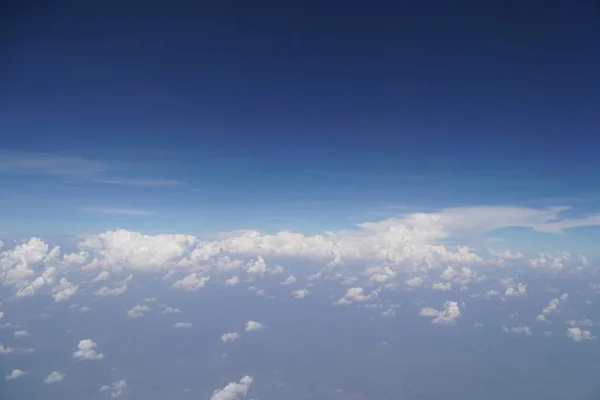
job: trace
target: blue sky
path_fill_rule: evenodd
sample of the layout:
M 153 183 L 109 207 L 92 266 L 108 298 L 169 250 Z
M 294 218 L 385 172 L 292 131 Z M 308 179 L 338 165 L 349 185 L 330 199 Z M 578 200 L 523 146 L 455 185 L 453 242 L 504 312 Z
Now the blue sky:
M 3 65 L 0 106 L 3 158 L 0 218 L 8 233 L 69 234 L 121 227 L 136 229 L 180 231 L 201 234 L 241 228 L 314 232 L 351 226 L 354 218 L 369 220 L 389 207 L 404 206 L 417 210 L 481 204 L 548 205 L 556 198 L 571 198 L 581 212 L 597 211 L 598 127 L 594 112 L 598 106 L 594 20 L 584 4 L 565 9 L 515 6 L 525 17 L 511 17 L 511 6 L 483 10 L 459 5 L 430 7 L 414 4 L 390 9 L 346 7 L 342 12 L 337 6 L 306 3 L 291 10 L 274 1 L 259 5 L 197 5 L 167 14 L 159 5 L 109 7 L 98 4 L 31 11 L 14 8 L 10 35 L 4 39 L 11 60 Z M 43 162 L 27 173 L 6 164 L 40 157 L 39 153 L 65 160 L 63 174 L 52 174 Z M 81 211 L 83 207 L 145 211 L 154 215 L 118 216 Z M 84 171 L 92 163 L 98 163 L 96 172 Z M 89 17 L 73 18 L 87 10 Z

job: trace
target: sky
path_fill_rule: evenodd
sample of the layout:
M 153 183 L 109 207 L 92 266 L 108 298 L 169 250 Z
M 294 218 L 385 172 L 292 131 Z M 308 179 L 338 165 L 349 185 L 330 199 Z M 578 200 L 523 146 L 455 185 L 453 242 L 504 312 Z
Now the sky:
M 2 13 L 0 92 L 0 302 L 0 394 L 26 399 L 83 398 L 315 399 L 320 398 L 461 398 L 475 394 L 483 400 L 511 397 L 585 400 L 600 393 L 587 361 L 599 355 L 594 332 L 600 319 L 593 307 L 600 285 L 597 269 L 600 258 L 600 139 L 597 112 L 600 106 L 599 8 L 590 2 L 531 2 L 487 4 L 472 1 L 340 2 L 161 2 L 129 3 L 64 1 L 13 4 Z M 252 320 L 265 326 L 246 332 L 243 327 Z M 559 389 L 553 384 L 560 375 L 567 383 Z M 562 366 L 547 365 L 546 352 Z M 504 383 L 519 380 L 513 390 Z

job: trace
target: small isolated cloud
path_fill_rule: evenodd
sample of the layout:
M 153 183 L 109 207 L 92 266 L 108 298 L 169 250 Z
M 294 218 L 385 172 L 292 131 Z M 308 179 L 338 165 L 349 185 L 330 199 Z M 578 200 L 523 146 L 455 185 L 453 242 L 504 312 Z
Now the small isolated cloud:
M 424 279 L 421 277 L 414 277 L 404 282 L 405 286 L 412 288 L 420 287 L 423 286 L 424 282 Z
M 81 210 L 85 211 L 104 214 L 118 215 L 141 216 L 153 215 L 157 213 L 155 212 L 141 210 L 121 208 L 94 207 L 82 207 Z
M 124 294 L 127 290 L 128 289 L 127 285 L 124 285 L 117 288 L 111 289 L 105 286 L 94 292 L 95 295 L 102 296 L 118 296 Z
M 347 305 L 353 302 L 362 302 L 371 300 L 377 297 L 379 292 L 375 290 L 368 295 L 364 295 L 364 289 L 360 287 L 354 287 L 349 289 L 343 297 L 336 302 L 336 304 L 341 305 Z
M 454 301 L 446 301 L 444 304 L 444 309 L 440 311 L 429 307 L 424 308 L 420 311 L 420 315 L 426 317 L 433 317 L 431 323 L 438 324 L 442 324 L 446 325 L 455 324 L 457 318 L 461 316 L 461 312 L 458 303 Z
M 507 288 L 505 292 L 506 297 L 507 296 L 516 296 L 525 295 L 527 292 L 527 285 L 526 285 L 522 283 L 518 283 L 516 286 Z
M 126 311 L 127 316 L 130 318 L 137 318 L 142 317 L 146 314 L 144 313 L 147 312 L 151 311 L 150 307 L 146 305 L 137 305 Z
M 567 336 L 574 340 L 575 342 L 579 342 L 596 339 L 596 337 L 592 335 L 590 331 L 584 330 L 578 327 L 567 328 Z
M 432 284 L 432 288 L 433 290 L 444 291 L 448 291 L 452 289 L 452 286 L 450 282 L 442 282 L 438 283 L 434 283 Z
M 247 332 L 260 330 L 265 328 L 265 326 L 259 322 L 253 321 L 247 321 L 245 327 L 245 331 L 247 331 Z
M 190 328 L 192 325 L 192 323 L 186 322 L 178 322 L 173 325 L 173 328 Z
M 250 291 L 251 291 L 260 296 L 264 295 L 265 293 L 264 289 L 262 289 L 252 286 L 251 286 L 247 289 Z
M 24 371 L 20 369 L 14 369 L 12 372 L 5 376 L 5 381 L 8 381 L 16 379 L 24 376 L 28 374 L 29 372 Z
M 165 308 L 159 313 L 164 314 L 180 314 L 181 312 L 181 310 L 177 308 L 169 307 L 171 306 L 165 306 Z
M 20 331 L 15 331 L 13 334 L 14 337 L 16 338 L 28 336 L 31 334 L 25 330 L 18 330 Z
M 206 283 L 211 277 L 199 277 L 197 273 L 191 273 L 184 278 L 175 282 L 172 286 L 174 289 L 188 291 L 196 291 L 204 287 Z
M 106 271 L 101 271 L 96 277 L 92 279 L 92 282 L 97 282 L 104 281 L 109 279 L 111 275 L 110 272 Z
M 231 286 L 235 286 L 240 282 L 240 278 L 237 276 L 233 276 L 233 277 L 226 280 L 225 283 L 226 285 Z
M 294 297 L 297 299 L 302 299 L 308 295 L 309 293 L 310 292 L 306 289 L 299 289 L 301 290 L 296 290 L 292 292 L 293 297 Z
M 78 346 L 78 350 L 74 352 L 72 357 L 75 359 L 86 360 L 99 360 L 104 358 L 104 354 L 96 352 L 98 346 L 93 340 L 89 339 L 84 339 L 79 342 Z
M 297 280 L 295 276 L 291 275 L 288 278 L 280 283 L 282 285 L 289 285 L 293 283 Z
M 111 397 L 114 398 L 120 397 L 122 395 L 126 392 L 128 385 L 126 381 L 124 380 L 118 380 L 120 381 L 113 382 L 107 385 L 102 386 L 100 389 L 101 392 L 109 392 Z
M 389 308 L 388 310 L 382 312 L 381 315 L 383 317 L 395 317 L 396 314 L 394 309 L 393 308 Z
M 28 348 L 21 348 L 5 347 L 0 341 L 0 354 L 16 354 L 31 353 L 35 350 L 34 349 Z
M 532 335 L 532 332 L 529 326 L 520 326 L 510 327 L 504 326 L 503 325 L 502 330 L 507 333 L 524 334 L 529 336 Z
M 237 333 L 233 332 L 235 333 L 226 333 L 221 336 L 221 341 L 223 341 L 225 343 L 232 342 L 239 339 L 241 336 Z
M 66 374 L 58 371 L 52 371 L 44 380 L 44 384 L 49 384 L 61 381 L 66 377 Z
M 65 278 L 61 278 L 58 285 L 54 287 L 52 291 L 55 302 L 61 302 L 66 300 L 76 294 L 78 290 L 78 286 L 71 283 Z
M 565 321 L 566 324 L 573 327 L 591 327 L 595 325 L 595 324 L 592 320 L 588 319 L 584 319 L 580 320 L 569 320 Z
M 245 376 L 238 382 L 232 382 L 228 384 L 222 389 L 214 391 L 210 399 L 211 400 L 235 400 L 246 396 L 249 389 L 254 379 L 250 376 Z

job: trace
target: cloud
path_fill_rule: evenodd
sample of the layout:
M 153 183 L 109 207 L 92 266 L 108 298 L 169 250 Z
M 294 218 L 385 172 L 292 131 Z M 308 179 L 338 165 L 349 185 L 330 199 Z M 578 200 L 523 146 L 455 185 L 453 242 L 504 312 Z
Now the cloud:
M 289 285 L 293 283 L 297 280 L 295 276 L 291 275 L 288 278 L 280 283 L 282 285 Z
M 452 287 L 451 283 L 447 282 L 441 282 L 439 283 L 434 283 L 432 284 L 432 288 L 433 290 L 444 291 L 448 291 L 452 289 Z
M 181 182 L 176 180 L 170 179 L 133 179 L 103 178 L 94 179 L 95 182 L 109 184 L 129 186 L 150 187 L 160 187 L 160 188 L 177 186 L 182 184 Z
M 235 400 L 241 397 L 245 397 L 253 382 L 253 377 L 245 375 L 239 382 L 232 382 L 228 384 L 222 389 L 214 391 L 210 399 L 211 400 Z
M 54 287 L 52 291 L 55 302 L 61 302 L 66 300 L 76 294 L 78 290 L 78 286 L 74 285 L 65 278 L 61 278 L 58 285 Z
M 8 381 L 16 379 L 24 376 L 28 374 L 29 372 L 24 371 L 20 369 L 14 369 L 11 373 L 5 376 L 5 381 Z
M 225 283 L 226 285 L 231 286 L 235 286 L 240 282 L 240 278 L 237 276 L 233 276 L 233 277 L 226 280 Z
M 97 207 L 92 207 L 88 206 L 86 207 L 81 207 L 81 210 L 91 212 L 104 214 L 117 215 L 142 216 L 152 215 L 156 214 L 156 212 L 140 210 L 132 209 L 117 208 Z
M 364 289 L 360 287 L 353 287 L 348 289 L 345 295 L 334 304 L 343 305 L 347 305 L 353 302 L 362 302 L 371 300 L 377 297 L 379 292 L 375 290 L 368 295 L 364 295 Z
M 178 322 L 173 325 L 173 328 L 190 328 L 192 325 L 192 323 L 186 322 Z
M 102 281 L 107 280 L 109 279 L 111 275 L 110 272 L 106 271 L 101 271 L 96 277 L 92 279 L 92 282 L 98 282 Z
M 529 326 L 520 326 L 510 327 L 504 326 L 503 325 L 502 330 L 507 333 L 524 334 L 529 336 L 532 335 L 532 332 Z
M 424 282 L 424 279 L 421 277 L 414 277 L 404 282 L 405 286 L 412 288 L 420 287 L 423 286 Z
M 567 329 L 567 336 L 574 340 L 575 342 L 579 342 L 591 340 L 595 339 L 596 337 L 592 335 L 590 331 L 580 329 L 579 327 L 573 327 Z
M 182 311 L 177 308 L 175 308 L 168 306 L 167 306 L 159 313 L 164 314 L 180 314 L 181 312 Z
M 104 358 L 104 354 L 96 352 L 98 346 L 93 340 L 89 339 L 84 339 L 79 342 L 78 347 L 77 345 L 78 350 L 74 352 L 72 357 L 75 359 L 86 360 L 99 360 Z
M 110 289 L 106 286 L 102 287 L 93 293 L 96 295 L 101 296 L 118 296 L 124 294 L 127 290 L 128 289 L 127 285 L 125 285 L 112 289 Z
M 150 307 L 146 305 L 137 305 L 126 311 L 127 316 L 130 318 L 136 318 L 143 317 L 145 312 L 151 311 Z
M 519 296 L 523 295 L 527 293 L 527 285 L 522 283 L 518 283 L 516 286 L 507 288 L 504 294 L 507 296 Z
M 15 331 L 13 334 L 14 337 L 16 338 L 29 336 L 31 334 L 25 330 L 18 330 L 20 331 Z
M 101 392 L 109 392 L 112 398 L 116 398 L 121 396 L 126 392 L 128 385 L 126 381 L 124 380 L 118 380 L 120 381 L 113 382 L 107 385 L 103 385 L 100 389 Z
M 28 348 L 19 348 L 5 347 L 0 341 L 0 354 L 14 354 L 31 353 L 35 350 L 34 349 Z
M 447 301 L 444 303 L 444 307 L 441 311 L 428 307 L 424 308 L 420 311 L 420 315 L 426 317 L 433 317 L 431 323 L 438 324 L 443 324 L 448 325 L 456 323 L 456 319 L 461 316 L 461 312 L 457 302 L 453 301 Z
M 232 342 L 239 339 L 241 336 L 237 333 L 233 332 L 235 333 L 226 333 L 221 336 L 221 341 L 226 342 L 224 343 Z
M 199 277 L 197 273 L 191 273 L 184 278 L 175 282 L 172 286 L 175 289 L 189 291 L 195 291 L 200 289 L 204 287 L 206 283 L 211 277 Z
M 584 319 L 580 320 L 569 320 L 565 321 L 566 324 L 573 327 L 591 327 L 595 325 L 595 324 L 592 320 L 588 319 Z
M 294 297 L 297 299 L 302 299 L 308 295 L 309 293 L 310 292 L 306 289 L 299 289 L 301 290 L 296 290 L 292 292 L 293 297 Z
M 66 377 L 66 374 L 58 371 L 52 371 L 44 380 L 44 384 L 49 384 L 61 381 Z
M 267 328 L 264 325 L 259 322 L 253 321 L 247 321 L 245 327 L 245 331 L 249 332 L 254 331 L 256 331 Z

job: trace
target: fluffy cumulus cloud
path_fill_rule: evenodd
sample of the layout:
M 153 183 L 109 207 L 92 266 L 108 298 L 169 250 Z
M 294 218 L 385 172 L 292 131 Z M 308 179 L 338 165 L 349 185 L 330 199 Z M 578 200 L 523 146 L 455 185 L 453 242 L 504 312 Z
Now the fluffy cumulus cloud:
M 66 376 L 66 374 L 58 371 L 53 371 L 44 379 L 44 383 L 47 384 L 55 383 L 63 380 Z
M 457 318 L 461 316 L 460 308 L 457 302 L 453 301 L 446 301 L 442 310 L 438 310 L 428 307 L 422 309 L 419 315 L 426 317 L 432 317 L 431 323 L 438 324 L 444 324 L 446 325 L 455 324 Z
M 250 376 L 245 376 L 238 382 L 231 382 L 224 387 L 225 388 L 219 390 L 215 390 L 210 399 L 211 400 L 235 400 L 240 398 L 245 397 L 253 382 L 253 378 Z
M 292 292 L 293 297 L 297 299 L 302 299 L 308 295 L 309 293 L 310 292 L 306 289 L 300 289 Z
M 353 287 L 348 289 L 344 296 L 337 301 L 336 304 L 341 305 L 346 305 L 350 304 L 354 302 L 363 302 L 371 300 L 377 297 L 379 292 L 376 290 L 372 291 L 370 294 L 366 295 L 364 289 L 361 287 Z
M 573 340 L 573 341 L 578 342 L 586 341 L 595 339 L 596 337 L 592 335 L 591 331 L 585 330 L 580 329 L 582 328 L 577 327 L 567 328 L 567 336 Z
M 137 318 L 142 317 L 146 314 L 144 313 L 151 311 L 150 307 L 146 305 L 137 305 L 126 311 L 127 316 L 130 318 Z
M 110 383 L 111 384 L 101 386 L 100 389 L 101 392 L 108 392 L 112 398 L 116 398 L 121 396 L 126 393 L 128 386 L 127 382 L 124 380 L 120 380 Z
M 52 291 L 55 302 L 59 302 L 64 301 L 76 294 L 78 290 L 78 286 L 71 283 L 65 278 L 61 278 L 58 285 L 54 287 Z
M 253 331 L 257 331 L 263 329 L 265 329 L 265 327 L 262 323 L 254 321 L 247 321 L 245 327 L 245 331 L 249 332 Z
M 204 287 L 206 283 L 210 278 L 205 276 L 201 277 L 196 273 L 191 273 L 184 278 L 175 282 L 172 286 L 174 289 L 188 291 L 195 291 L 200 289 Z
M 15 369 L 5 376 L 5 381 L 9 381 L 12 380 L 17 379 L 24 376 L 28 374 L 29 373 L 20 369 Z
M 106 286 L 101 287 L 101 288 L 94 292 L 95 295 L 102 296 L 119 296 L 125 293 L 128 289 L 127 285 L 123 285 L 112 289 Z
M 225 343 L 232 342 L 236 340 L 240 339 L 241 336 L 237 333 L 233 332 L 235 333 L 226 333 L 221 336 L 221 341 L 223 341 Z
M 98 345 L 93 340 L 89 339 L 84 339 L 79 342 L 77 349 L 73 354 L 73 359 L 86 360 L 99 360 L 104 358 L 104 354 L 97 352 Z

